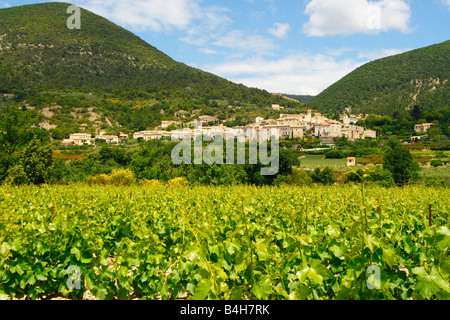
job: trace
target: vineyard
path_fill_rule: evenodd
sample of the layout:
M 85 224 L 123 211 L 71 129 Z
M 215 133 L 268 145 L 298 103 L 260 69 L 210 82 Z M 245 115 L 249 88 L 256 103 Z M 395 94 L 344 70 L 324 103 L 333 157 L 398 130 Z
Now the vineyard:
M 219 187 L 196 187 L 156 185 L 122 187 L 75 185 L 39 187 L 0 187 L 0 299 L 49 299 L 57 297 L 71 299 L 190 299 L 253 300 L 374 299 L 393 300 L 450 299 L 450 236 L 449 225 L 450 193 L 448 189 L 412 186 L 388 189 L 376 187 L 353 186 L 311 187 L 261 187 L 241 186 Z

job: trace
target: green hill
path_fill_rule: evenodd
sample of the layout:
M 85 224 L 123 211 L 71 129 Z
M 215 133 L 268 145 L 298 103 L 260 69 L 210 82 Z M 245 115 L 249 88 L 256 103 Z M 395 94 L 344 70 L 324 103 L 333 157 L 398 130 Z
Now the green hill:
M 191 92 L 199 96 L 209 95 L 213 98 L 251 98 L 261 96 L 267 98 L 270 94 L 261 90 L 255 90 L 236 85 L 226 80 L 175 61 L 130 32 L 101 17 L 82 8 L 82 28 L 78 30 L 69 30 L 65 24 L 69 16 L 66 12 L 69 3 L 47 3 L 14 7 L 0 10 L 1 47 L 0 56 L 0 87 L 3 92 L 13 92 L 23 90 L 41 91 L 56 90 L 65 90 L 91 92 L 140 91 L 150 93 L 166 90 L 170 92 L 181 90 Z
M 58 114 L 48 121 L 59 126 L 71 124 L 70 130 L 75 130 L 72 124 L 77 122 L 76 117 L 70 117 L 70 112 L 76 112 L 75 107 L 96 107 L 96 112 L 108 117 L 109 121 L 133 129 L 140 129 L 157 125 L 162 120 L 174 119 L 177 111 L 183 110 L 189 112 L 198 108 L 207 113 L 219 115 L 224 119 L 237 115 L 226 108 L 230 104 L 238 105 L 269 106 L 274 103 L 281 104 L 301 105 L 265 91 L 233 83 L 227 80 L 176 61 L 130 32 L 100 16 L 83 9 L 81 13 L 81 30 L 68 30 L 66 22 L 70 15 L 66 13 L 69 3 L 46 3 L 0 9 L 0 93 L 14 93 L 16 102 L 25 101 L 29 105 L 40 108 L 59 105 L 66 109 L 53 111 Z
M 367 113 L 384 114 L 403 113 L 409 111 L 416 105 L 425 111 L 431 109 L 442 109 L 450 107 L 450 41 L 445 42 L 367 63 L 349 74 L 314 98 L 309 104 L 314 107 L 324 112 L 333 112 L 338 113 L 346 112 L 349 107 L 352 113 Z

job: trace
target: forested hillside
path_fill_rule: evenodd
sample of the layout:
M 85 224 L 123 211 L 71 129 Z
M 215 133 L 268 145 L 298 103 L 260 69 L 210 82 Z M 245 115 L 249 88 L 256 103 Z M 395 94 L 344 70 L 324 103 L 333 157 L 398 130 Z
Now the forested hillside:
M 243 86 L 176 61 L 130 32 L 103 18 L 86 10 L 81 10 L 82 26 L 80 30 L 66 28 L 68 3 L 46 3 L 0 9 L 0 93 L 13 94 L 13 100 L 9 99 L 8 103 L 23 103 L 38 110 L 47 107 L 60 106 L 50 111 L 56 115 L 50 122 L 50 126 L 71 127 L 65 131 L 75 130 L 74 123 L 91 125 L 87 121 L 94 113 L 107 118 L 102 123 L 111 126 L 123 126 L 127 129 L 140 130 L 160 124 L 161 120 L 174 119 L 179 110 L 187 111 L 187 119 L 193 111 L 217 115 L 224 119 L 235 117 L 254 117 L 253 111 L 243 112 L 239 109 L 226 109 L 230 105 L 239 106 L 268 107 L 273 103 L 298 107 L 302 105 L 262 90 Z M 85 120 L 81 119 L 87 112 L 88 108 L 92 108 Z
M 368 113 L 392 115 L 396 113 L 407 113 L 416 105 L 425 111 L 431 109 L 444 109 L 450 107 L 450 40 L 446 42 L 374 61 L 362 66 L 325 90 L 311 101 L 310 105 L 319 109 L 324 112 L 337 112 Z

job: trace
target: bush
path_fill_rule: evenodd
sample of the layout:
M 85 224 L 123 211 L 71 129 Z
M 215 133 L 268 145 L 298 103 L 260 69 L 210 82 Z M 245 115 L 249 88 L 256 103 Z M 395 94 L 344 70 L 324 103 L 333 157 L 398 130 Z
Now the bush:
M 291 174 L 286 177 L 286 183 L 290 185 L 303 186 L 307 186 L 312 184 L 313 182 L 312 178 L 311 178 L 305 170 L 301 170 L 296 168 L 294 168 Z
M 134 183 L 135 181 L 135 177 L 133 172 L 129 169 L 114 169 L 111 173 L 109 177 L 110 181 L 110 184 L 118 186 L 120 185 L 124 186 L 128 186 Z
M 6 182 L 8 184 L 16 186 L 27 184 L 30 182 L 26 173 L 22 165 L 17 165 L 13 167 L 12 167 L 8 170 Z
M 395 181 L 394 181 L 392 173 L 390 171 L 386 170 L 381 167 L 377 166 L 374 171 L 370 173 L 369 180 L 373 182 L 377 185 L 385 187 L 391 187 L 395 185 Z
M 158 187 L 160 186 L 164 184 L 160 181 L 156 179 L 149 180 L 147 179 L 139 182 L 139 183 L 141 186 L 150 187 Z
M 106 174 L 98 174 L 96 175 L 87 179 L 87 183 L 90 185 L 106 185 L 110 184 L 110 176 Z
M 281 175 L 277 175 L 275 179 L 273 180 L 272 184 L 276 186 L 280 186 L 284 184 L 285 182 L 286 184 L 286 180 L 287 180 L 285 176 L 280 174 Z
M 331 150 L 327 152 L 326 151 L 325 158 L 330 159 L 341 159 L 345 158 L 345 154 L 340 150 Z
M 98 174 L 92 177 L 88 178 L 87 183 L 90 185 L 107 185 L 124 186 L 128 186 L 134 183 L 135 179 L 134 174 L 130 169 L 114 169 L 109 175 L 105 174 Z
M 167 182 L 167 186 L 172 187 L 181 187 L 188 186 L 189 184 L 188 180 L 184 177 L 180 177 L 172 179 Z
M 439 167 L 444 165 L 444 163 L 440 160 L 433 160 L 430 162 L 431 166 L 435 167 Z
M 336 178 L 334 177 L 334 173 L 332 169 L 330 167 L 326 167 L 326 168 L 322 170 L 319 168 L 315 169 L 312 173 L 309 173 L 310 177 L 311 177 L 313 182 L 325 185 L 329 185 L 334 183 L 335 181 L 336 183 Z

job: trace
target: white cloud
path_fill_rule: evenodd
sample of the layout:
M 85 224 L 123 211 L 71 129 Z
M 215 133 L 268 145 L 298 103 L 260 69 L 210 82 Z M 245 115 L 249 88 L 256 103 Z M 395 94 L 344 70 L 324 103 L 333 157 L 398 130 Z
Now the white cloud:
M 298 52 L 277 60 L 271 60 L 260 57 L 237 61 L 228 62 L 220 64 L 202 66 L 203 69 L 238 83 L 242 83 L 247 86 L 265 89 L 271 92 L 281 93 L 302 94 L 316 95 L 341 78 L 361 65 L 363 63 L 349 59 L 338 60 L 334 57 L 327 55 L 320 54 L 314 55 L 302 52 Z
M 219 34 L 223 33 L 226 28 L 233 22 L 226 14 L 229 10 L 224 8 L 214 7 L 207 10 L 203 10 L 203 13 L 198 16 L 204 17 L 200 19 L 193 25 L 187 30 L 187 35 L 180 40 L 182 41 L 191 44 L 199 46 L 204 46 L 214 38 L 216 38 Z
M 206 48 L 201 48 L 200 47 L 199 52 L 206 54 L 218 54 L 218 51 L 212 49 Z
M 369 61 L 405 52 L 411 49 L 382 49 L 370 51 L 360 50 L 354 48 L 342 47 L 344 48 L 331 49 L 325 54 L 314 54 L 303 52 L 296 52 L 279 59 L 268 59 L 261 57 L 256 57 L 243 60 L 232 61 L 219 64 L 201 66 L 201 68 L 237 83 L 242 83 L 247 86 L 265 89 L 271 92 L 278 93 L 312 95 L 317 95 L 331 85 L 341 79 L 348 74 Z M 342 53 L 348 52 L 355 52 L 351 54 L 356 58 L 346 58 L 340 57 Z
M 449 11 L 450 9 L 450 0 L 441 0 L 441 1 L 443 5 L 448 7 Z
M 287 34 L 290 30 L 291 29 L 289 23 L 275 23 L 274 28 L 270 28 L 268 31 L 269 33 L 278 38 L 285 38 Z
M 306 7 L 305 13 L 311 17 L 308 22 L 304 24 L 303 29 L 308 36 L 321 36 L 362 33 L 369 34 L 377 34 L 382 31 L 397 30 L 403 33 L 407 33 L 411 31 L 409 26 L 411 15 L 411 8 L 405 0 L 381 0 L 377 1 L 359 0 L 310 0 Z
M 266 37 L 257 34 L 253 34 L 247 35 L 244 31 L 240 30 L 233 30 L 221 36 L 211 43 L 216 46 L 228 48 L 233 50 L 239 55 L 243 55 L 249 53 L 263 54 L 267 54 L 277 47 L 272 40 Z
M 149 29 L 157 31 L 177 29 L 186 29 L 196 20 L 201 21 L 201 25 L 213 27 L 221 23 L 224 17 L 219 14 L 224 9 L 216 6 L 206 7 L 201 5 L 201 0 L 135 0 L 131 3 L 127 1 L 119 0 L 111 0 L 107 1 L 101 0 L 73 0 L 74 3 L 111 20 L 123 26 L 129 26 L 134 29 Z

